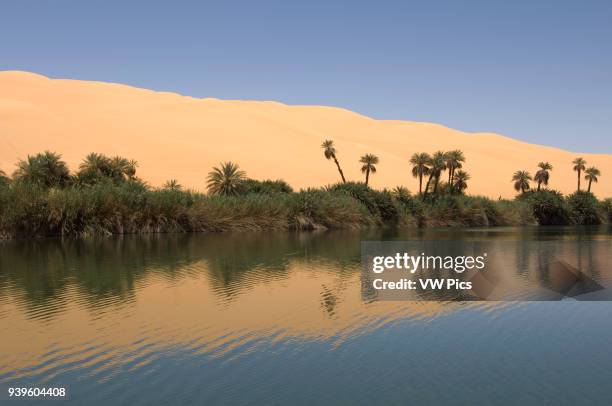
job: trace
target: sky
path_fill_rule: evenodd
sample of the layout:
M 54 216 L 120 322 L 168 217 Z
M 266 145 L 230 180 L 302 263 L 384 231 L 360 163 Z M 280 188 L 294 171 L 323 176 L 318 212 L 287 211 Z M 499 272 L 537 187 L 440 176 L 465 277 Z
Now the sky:
M 305 1 L 87 0 L 3 0 L 0 4 L 0 70 L 26 70 L 52 77 L 116 82 L 193 96 L 238 99 L 275 100 L 290 104 L 332 105 L 349 109 L 376 118 L 434 122 L 469 132 L 495 132 L 533 143 L 555 146 L 577 152 L 612 152 L 612 1 L 501 1 L 497 0 L 429 1 Z

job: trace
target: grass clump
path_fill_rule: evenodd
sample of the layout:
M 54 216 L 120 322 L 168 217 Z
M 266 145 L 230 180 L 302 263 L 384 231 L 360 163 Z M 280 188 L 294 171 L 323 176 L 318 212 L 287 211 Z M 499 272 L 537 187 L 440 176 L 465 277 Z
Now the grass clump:
M 371 215 L 383 223 L 397 223 L 399 216 L 398 210 L 391 193 L 387 190 L 379 191 L 375 190 L 360 182 L 348 182 L 344 183 L 340 183 L 327 187 L 326 190 L 332 194 L 349 196 L 358 201 L 365 206 Z

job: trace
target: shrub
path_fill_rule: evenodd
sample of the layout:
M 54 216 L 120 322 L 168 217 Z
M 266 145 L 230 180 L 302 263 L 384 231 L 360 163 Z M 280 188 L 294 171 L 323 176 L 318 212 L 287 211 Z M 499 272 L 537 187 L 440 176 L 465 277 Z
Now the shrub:
M 197 201 L 188 211 L 189 231 L 213 231 L 246 230 L 285 229 L 289 226 L 287 220 L 290 209 L 286 199 L 264 195 L 252 194 L 245 196 L 210 196 Z
M 395 200 L 397 204 L 400 215 L 405 217 L 406 215 L 410 217 L 409 219 L 405 219 L 399 223 L 406 224 L 413 224 L 419 227 L 423 227 L 426 224 L 425 205 L 418 197 L 408 196 L 397 196 L 396 194 Z
M 427 219 L 427 224 L 433 226 L 456 226 L 460 227 L 477 226 L 489 226 L 489 220 L 485 208 L 478 202 L 463 196 L 457 196 L 445 195 L 433 200 L 428 208 Z
M 593 225 L 602 223 L 599 213 L 599 209 L 600 209 L 598 201 L 592 193 L 584 191 L 578 191 L 568 196 L 567 201 L 569 208 L 570 218 L 573 224 L 584 225 Z
M 500 218 L 500 223 L 497 225 L 504 225 L 508 226 L 513 225 L 534 225 L 538 223 L 534 216 L 531 206 L 526 201 L 518 200 L 501 200 L 496 203 L 499 210 Z
M 9 187 L 0 188 L 0 229 L 3 237 L 37 237 L 49 234 L 48 214 L 48 207 L 46 199 L 46 192 L 44 187 L 34 183 L 24 182 L 15 182 Z
M 393 201 L 392 193 L 387 190 L 377 191 L 367 186 L 363 183 L 357 182 L 349 182 L 345 183 L 338 183 L 327 188 L 328 192 L 347 195 L 357 200 L 366 207 L 372 216 L 381 222 L 386 223 L 396 223 L 399 217 L 397 209 Z
M 292 187 L 288 183 L 281 179 L 277 180 L 267 180 L 261 181 L 253 179 L 248 179 L 243 182 L 242 187 L 241 193 L 243 195 L 252 193 L 265 194 L 288 193 L 292 193 L 293 191 Z
M 603 200 L 600 205 L 600 209 L 602 213 L 602 216 L 605 222 L 612 223 L 612 198 L 608 198 L 604 200 Z
M 312 189 L 304 190 L 291 196 L 291 210 L 289 221 L 292 228 L 299 229 L 313 229 L 322 227 L 329 228 L 353 228 L 370 225 L 376 222 L 374 217 L 362 203 L 350 196 L 340 193 L 330 193 L 322 190 Z
M 539 225 L 567 225 L 571 223 L 569 209 L 561 193 L 553 190 L 542 190 L 540 191 L 531 191 L 519 196 L 518 199 L 526 202 L 530 205 L 533 214 Z

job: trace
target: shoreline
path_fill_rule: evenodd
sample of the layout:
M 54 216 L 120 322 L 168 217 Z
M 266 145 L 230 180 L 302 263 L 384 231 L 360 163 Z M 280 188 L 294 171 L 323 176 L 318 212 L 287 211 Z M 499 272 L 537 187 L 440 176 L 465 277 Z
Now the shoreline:
M 464 228 L 514 226 L 581 225 L 609 224 L 612 217 L 612 200 L 597 201 L 591 193 L 579 192 L 566 197 L 549 190 L 530 193 L 512 200 L 494 200 L 483 197 L 460 194 L 435 196 L 423 200 L 420 196 L 398 195 L 386 190 L 380 191 L 369 188 L 362 184 L 341 184 L 331 188 L 302 190 L 298 192 L 251 193 L 240 196 L 210 196 L 190 191 L 148 188 L 136 182 L 129 181 L 121 184 L 104 183 L 84 188 L 71 187 L 46 189 L 26 184 L 16 184 L 9 188 L 0 188 L 0 238 L 4 240 L 19 240 L 52 237 L 98 237 L 133 234 L 188 233 L 218 233 L 232 231 L 298 231 L 381 228 L 391 227 L 420 229 L 437 228 Z

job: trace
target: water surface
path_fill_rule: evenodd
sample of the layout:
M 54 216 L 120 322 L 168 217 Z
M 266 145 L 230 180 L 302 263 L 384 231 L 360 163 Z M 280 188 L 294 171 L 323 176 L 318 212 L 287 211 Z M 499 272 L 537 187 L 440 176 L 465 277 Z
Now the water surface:
M 67 386 L 72 404 L 173 404 L 421 404 L 425 403 L 476 404 L 612 404 L 612 302 L 567 300 L 548 302 L 460 302 L 431 300 L 388 302 L 371 301 L 361 287 L 360 241 L 378 239 L 460 241 L 482 241 L 503 247 L 506 240 L 519 247 L 501 272 L 521 286 L 536 288 L 546 286 L 547 278 L 541 271 L 530 271 L 524 264 L 538 261 L 538 244 L 544 241 L 563 254 L 571 245 L 571 260 L 606 288 L 612 287 L 612 270 L 608 269 L 612 245 L 611 228 L 524 228 L 298 233 L 261 233 L 130 236 L 94 241 L 71 240 L 15 241 L 0 243 L 0 385 L 5 386 Z

